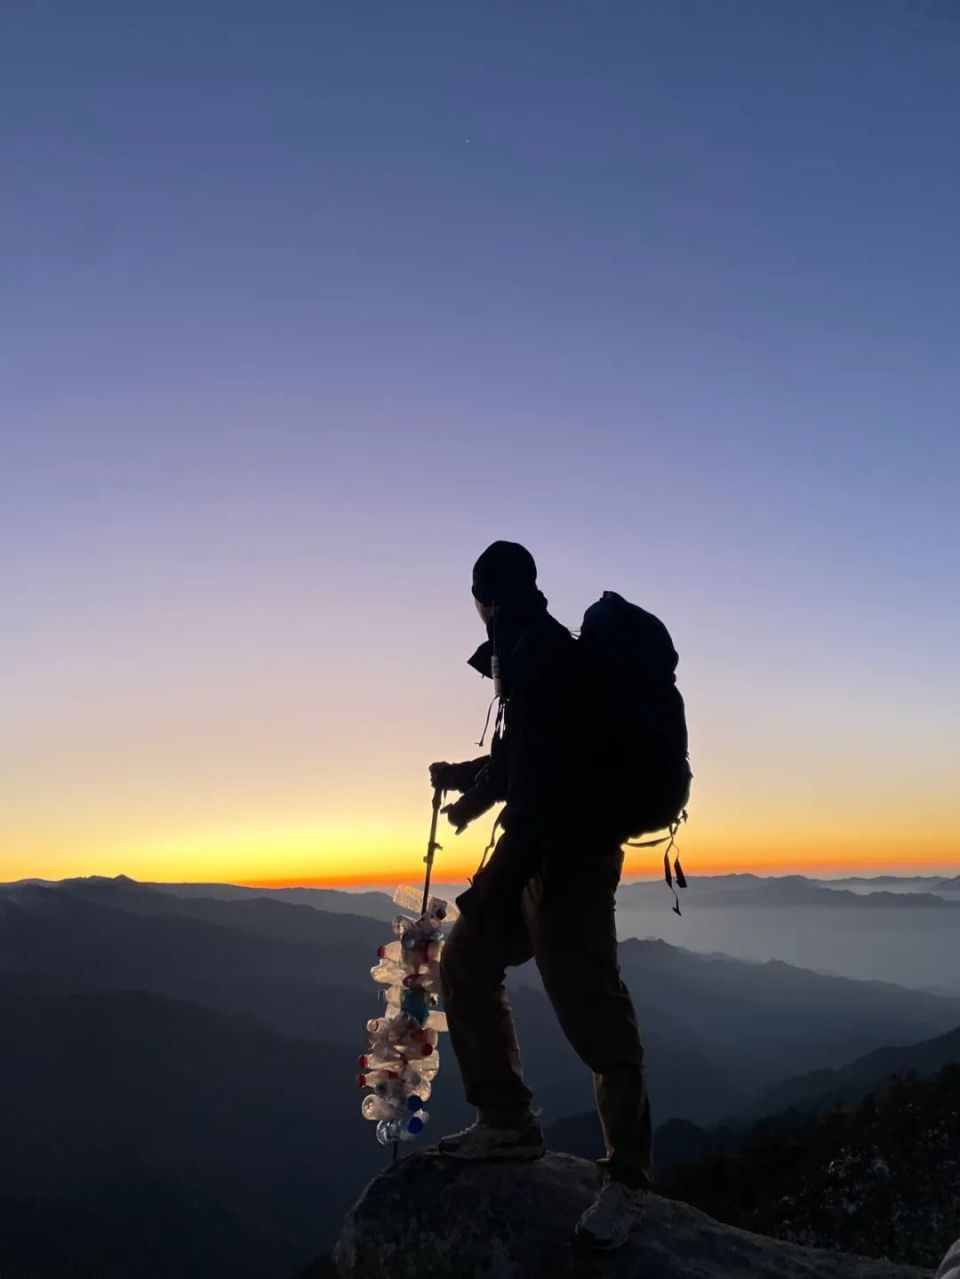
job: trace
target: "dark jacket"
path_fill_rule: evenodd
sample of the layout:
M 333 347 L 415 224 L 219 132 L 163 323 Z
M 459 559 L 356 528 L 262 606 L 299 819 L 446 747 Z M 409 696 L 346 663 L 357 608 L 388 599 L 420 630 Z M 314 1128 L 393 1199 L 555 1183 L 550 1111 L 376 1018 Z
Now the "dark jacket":
M 456 809 L 464 822 L 476 819 L 499 802 L 505 803 L 500 823 L 508 833 L 528 835 L 545 853 L 599 843 L 607 847 L 620 841 L 604 828 L 604 788 L 595 761 L 589 702 L 581 672 L 576 643 L 569 631 L 545 611 L 513 632 L 502 620 L 497 638 L 503 683 L 503 715 L 489 755 L 458 765 L 457 787 L 465 792 Z M 489 678 L 492 646 L 488 641 L 470 658 L 470 666 Z

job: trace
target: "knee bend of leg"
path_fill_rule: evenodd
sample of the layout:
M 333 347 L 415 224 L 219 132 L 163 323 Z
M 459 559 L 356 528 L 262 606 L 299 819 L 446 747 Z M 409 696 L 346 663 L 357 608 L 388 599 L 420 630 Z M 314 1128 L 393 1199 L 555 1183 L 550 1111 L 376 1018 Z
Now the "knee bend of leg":
M 456 981 L 469 961 L 464 953 L 468 948 L 463 946 L 455 932 L 444 945 L 440 958 L 440 975 L 442 984 L 446 988 L 451 983 Z
M 440 975 L 442 988 L 446 992 L 459 987 L 496 985 L 503 978 L 502 970 L 498 974 L 486 958 L 483 948 L 477 944 L 472 934 L 455 932 L 445 944 L 440 959 Z

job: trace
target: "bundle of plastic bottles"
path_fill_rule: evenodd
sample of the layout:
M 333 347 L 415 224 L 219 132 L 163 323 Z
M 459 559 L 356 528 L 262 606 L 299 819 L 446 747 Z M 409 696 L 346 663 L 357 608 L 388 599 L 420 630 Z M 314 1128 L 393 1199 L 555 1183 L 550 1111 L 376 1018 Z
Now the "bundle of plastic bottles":
M 438 1037 L 447 1028 L 445 1014 L 439 1010 L 439 963 L 444 937 L 444 926 L 458 917 L 456 907 L 439 898 L 431 897 L 423 914 L 421 896 L 415 889 L 400 887 L 393 896 L 395 904 L 418 915 L 399 914 L 393 921 L 394 940 L 378 948 L 378 963 L 370 970 L 374 981 L 387 987 L 381 994 L 385 1007 L 381 1016 L 367 1022 L 369 1047 L 359 1059 L 359 1085 L 370 1090 L 360 1106 L 364 1117 L 377 1123 L 376 1135 L 382 1146 L 414 1139 L 430 1120 L 426 1107 L 439 1066 Z

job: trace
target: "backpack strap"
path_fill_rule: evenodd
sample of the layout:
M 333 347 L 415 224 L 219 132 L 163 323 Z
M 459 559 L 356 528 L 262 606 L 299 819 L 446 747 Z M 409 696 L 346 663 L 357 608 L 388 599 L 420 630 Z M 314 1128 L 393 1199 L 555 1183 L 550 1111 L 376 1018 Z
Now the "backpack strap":
M 485 868 L 489 854 L 493 849 L 497 841 L 497 831 L 500 826 L 503 813 L 502 807 L 494 821 L 489 841 L 483 851 L 481 862 L 469 882 L 472 884 L 475 877 L 481 874 Z
M 628 841 L 625 846 L 633 848 L 647 848 L 667 844 L 664 854 L 664 873 L 665 881 L 673 894 L 675 903 L 672 909 L 678 916 L 682 915 L 680 908 L 678 895 L 674 886 L 674 878 L 679 889 L 686 889 L 687 883 L 680 861 L 679 852 L 676 842 L 676 837 L 680 824 L 687 821 L 687 810 L 683 809 L 678 819 L 670 825 L 668 835 L 652 841 Z M 671 872 L 670 853 L 676 849 L 672 871 Z

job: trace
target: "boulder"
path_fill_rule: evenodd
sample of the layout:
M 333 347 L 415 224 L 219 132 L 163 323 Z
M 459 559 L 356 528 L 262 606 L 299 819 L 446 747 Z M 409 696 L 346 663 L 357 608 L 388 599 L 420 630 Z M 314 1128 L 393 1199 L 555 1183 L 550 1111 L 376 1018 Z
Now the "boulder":
M 949 1250 L 937 1272 L 936 1279 L 960 1279 L 960 1239 L 958 1239 Z
M 747 1279 L 918 1279 L 928 1273 L 908 1266 L 784 1243 L 721 1224 L 695 1208 L 651 1194 L 644 1219 L 621 1250 L 607 1254 L 588 1253 L 572 1243 L 572 1226 L 599 1186 L 599 1174 L 593 1163 L 555 1152 L 534 1163 L 459 1163 L 428 1150 L 404 1158 L 372 1181 L 348 1215 L 334 1253 L 334 1262 L 341 1279 L 574 1279 Z

